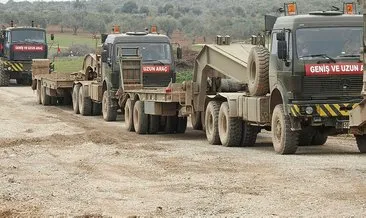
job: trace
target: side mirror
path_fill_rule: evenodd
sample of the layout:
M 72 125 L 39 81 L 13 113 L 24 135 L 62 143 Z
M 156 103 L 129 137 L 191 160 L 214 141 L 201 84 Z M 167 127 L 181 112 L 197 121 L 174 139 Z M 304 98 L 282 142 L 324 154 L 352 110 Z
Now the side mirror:
M 178 47 L 177 50 L 177 59 L 182 59 L 182 48 Z
M 108 35 L 109 34 L 101 34 L 101 43 L 104 44 L 104 42 L 105 42 Z
M 54 34 L 51 34 L 50 37 L 51 41 L 55 40 L 54 39 Z
M 287 60 L 287 42 L 285 41 L 278 41 L 277 44 L 278 50 L 277 55 L 279 59 L 283 60 Z
M 285 41 L 286 40 L 285 37 L 285 32 L 283 31 L 276 34 L 276 36 L 277 40 L 280 41 Z
M 107 63 L 108 61 L 108 54 L 107 50 L 103 50 L 101 54 L 101 58 L 102 62 L 103 62 Z

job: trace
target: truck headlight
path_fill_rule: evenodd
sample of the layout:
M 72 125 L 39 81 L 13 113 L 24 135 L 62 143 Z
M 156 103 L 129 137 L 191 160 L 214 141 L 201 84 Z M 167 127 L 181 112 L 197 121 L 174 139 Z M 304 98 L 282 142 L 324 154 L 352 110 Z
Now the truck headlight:
M 308 106 L 308 108 L 307 106 L 305 110 L 306 114 L 311 115 L 312 115 L 314 111 L 313 107 Z

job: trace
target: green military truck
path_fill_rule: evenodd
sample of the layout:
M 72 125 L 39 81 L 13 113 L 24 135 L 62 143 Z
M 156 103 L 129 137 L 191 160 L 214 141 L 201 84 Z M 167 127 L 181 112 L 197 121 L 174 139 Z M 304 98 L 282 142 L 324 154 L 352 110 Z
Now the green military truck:
M 366 11 L 366 7 L 365 0 L 361 0 L 363 1 L 359 1 L 363 7 L 363 21 L 364 19 L 363 26 L 363 33 L 364 31 L 363 39 L 364 43 L 363 44 L 363 52 L 362 56 L 363 64 L 363 87 L 361 93 L 363 97 L 363 99 L 355 109 L 351 111 L 350 116 L 350 132 L 355 135 L 357 144 L 360 151 L 364 153 L 366 153 L 366 76 L 365 65 L 366 61 L 365 56 L 366 46 L 365 48 L 366 42 L 366 17 L 365 15 Z
M 32 80 L 31 77 L 31 69 L 32 59 L 43 59 L 47 58 L 48 48 L 46 41 L 46 33 L 45 29 L 35 27 L 32 20 L 32 26 L 26 27 L 14 27 L 12 21 L 10 27 L 1 30 L 0 37 L 0 86 L 9 86 L 9 79 L 16 79 L 18 84 L 30 85 Z
M 197 57 L 195 63 L 193 79 L 182 84 L 170 84 L 165 90 L 166 95 L 162 97 L 163 89 L 154 91 L 160 94 L 155 96 L 151 90 L 129 90 L 123 95 L 128 100 L 124 109 L 135 113 L 125 113 L 126 126 L 128 130 L 134 129 L 130 124 L 137 118 L 135 129 L 139 133 L 148 133 L 153 119 L 171 117 L 174 129 L 169 132 L 180 132 L 179 118 L 191 115 L 192 124 L 195 129 L 205 129 L 206 136 L 210 144 L 221 144 L 225 146 L 253 146 L 260 131 L 264 129 L 272 132 L 272 138 L 275 151 L 280 154 L 294 154 L 300 145 L 320 145 L 325 144 L 329 135 L 349 133 L 349 112 L 361 102 L 360 92 L 362 85 L 362 65 L 359 61 L 359 50 L 362 40 L 362 16 L 354 14 L 355 5 L 344 5 L 345 11 L 318 11 L 303 15 L 297 15 L 296 3 L 284 4 L 283 12 L 287 15 L 280 17 L 266 16 L 266 32 L 270 40 L 265 44 L 265 37 L 252 37 L 252 45 L 231 42 L 230 37 L 217 37 L 216 45 L 205 45 Z M 146 122 L 139 122 L 142 116 Z
M 141 57 L 141 65 L 138 69 L 142 70 L 142 77 L 140 83 L 145 87 L 165 87 L 171 82 L 175 82 L 175 59 L 172 50 L 172 46 L 168 37 L 154 31 L 150 32 L 138 32 L 114 33 L 106 35 L 102 35 L 102 51 L 101 55 L 93 54 L 86 55 L 84 59 L 83 66 L 81 71 L 65 75 L 60 73 L 44 74 L 38 74 L 38 72 L 34 72 L 34 90 L 37 89 L 38 97 L 38 102 L 48 105 L 58 102 L 68 102 L 72 98 L 73 108 L 75 113 L 85 115 L 98 115 L 102 114 L 106 121 L 115 121 L 117 116 L 117 111 L 120 107 L 116 93 L 119 91 L 122 86 L 121 82 L 119 58 L 123 49 L 128 53 L 123 56 L 135 55 L 138 50 Z M 133 66 L 124 70 L 133 72 Z

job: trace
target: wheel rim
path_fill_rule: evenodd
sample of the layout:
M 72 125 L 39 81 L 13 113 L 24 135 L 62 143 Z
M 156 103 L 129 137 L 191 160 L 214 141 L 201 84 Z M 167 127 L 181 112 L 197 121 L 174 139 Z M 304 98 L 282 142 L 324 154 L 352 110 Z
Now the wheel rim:
M 282 134 L 282 126 L 281 121 L 277 118 L 275 122 L 275 124 L 274 133 L 273 133 L 275 137 L 274 137 L 277 143 L 280 143 L 281 142 Z
M 107 98 L 105 97 L 103 97 L 103 106 L 102 104 L 103 110 L 103 115 L 105 115 L 107 111 L 108 106 L 107 105 Z
M 252 62 L 250 74 L 250 81 L 253 85 L 256 77 L 256 63 L 254 62 Z
M 212 134 L 213 130 L 213 121 L 214 117 L 213 119 L 213 114 L 210 113 L 208 117 L 207 118 L 207 127 L 206 127 L 209 134 Z
M 227 126 L 228 128 L 227 118 L 225 114 L 223 114 L 223 116 L 221 118 L 221 123 L 220 127 L 221 125 L 221 130 L 222 130 L 224 134 L 226 134 L 228 129 Z
M 134 124 L 136 124 L 135 127 L 135 129 L 138 128 L 139 118 L 138 110 L 135 108 L 133 114 L 134 120 Z

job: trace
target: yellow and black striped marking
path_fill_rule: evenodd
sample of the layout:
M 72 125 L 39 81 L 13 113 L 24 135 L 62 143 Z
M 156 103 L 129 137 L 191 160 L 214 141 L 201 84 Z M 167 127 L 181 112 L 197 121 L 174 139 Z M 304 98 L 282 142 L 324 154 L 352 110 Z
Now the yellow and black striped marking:
M 24 67 L 22 63 L 10 62 L 11 61 L 7 61 L 3 62 L 4 64 L 4 69 L 17 72 L 20 72 L 24 70 Z
M 349 114 L 350 110 L 354 109 L 358 104 L 353 103 L 349 104 L 345 103 L 347 104 L 321 104 L 315 105 L 315 110 L 314 114 L 316 114 L 322 117 L 334 117 L 349 116 Z M 301 113 L 300 106 L 298 105 L 292 105 L 291 108 L 291 115 L 295 117 L 298 117 L 302 115 Z

